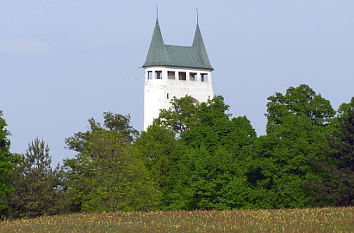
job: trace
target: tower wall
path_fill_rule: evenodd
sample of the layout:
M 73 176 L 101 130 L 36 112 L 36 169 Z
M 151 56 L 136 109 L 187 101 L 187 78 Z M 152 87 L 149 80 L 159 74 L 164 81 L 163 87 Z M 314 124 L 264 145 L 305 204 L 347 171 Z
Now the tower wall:
M 146 130 L 148 126 L 152 124 L 154 118 L 158 117 L 161 109 L 167 109 L 171 106 L 170 102 L 173 97 L 180 98 L 189 95 L 196 99 L 199 102 L 205 102 L 209 99 L 213 98 L 214 94 L 213 93 L 211 71 L 207 69 L 181 68 L 157 66 L 155 67 L 149 67 L 145 69 L 144 99 L 144 130 Z M 156 79 L 156 75 L 161 71 L 161 79 Z M 175 77 L 173 80 L 171 71 L 175 73 Z M 196 74 L 196 79 L 193 81 L 193 74 Z M 179 80 L 184 77 L 185 72 L 185 80 Z M 151 79 L 149 79 L 149 74 L 150 72 Z

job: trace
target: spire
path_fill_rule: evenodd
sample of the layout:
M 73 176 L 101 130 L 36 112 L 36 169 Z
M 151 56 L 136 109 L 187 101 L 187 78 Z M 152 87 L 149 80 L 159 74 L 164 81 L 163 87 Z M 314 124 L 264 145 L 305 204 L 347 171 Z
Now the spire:
M 161 64 L 161 62 L 166 62 L 167 58 L 167 54 L 165 48 L 164 43 L 161 32 L 158 19 L 158 13 L 157 16 L 152 38 L 148 52 L 145 62 L 143 66 L 143 67 L 157 64 Z
M 211 67 L 211 66 L 207 53 L 203 40 L 200 30 L 199 26 L 198 17 L 198 13 L 197 16 L 197 23 L 194 38 L 192 47 L 197 50 L 201 57 L 205 66 Z
M 199 21 L 198 12 L 198 8 L 196 8 L 196 15 L 197 27 L 199 25 Z
M 157 16 L 155 26 L 152 39 L 151 44 L 156 43 L 164 45 L 162 44 L 164 44 L 163 40 L 162 35 L 159 24 L 158 18 Z
M 158 21 L 158 5 L 156 5 L 156 21 Z

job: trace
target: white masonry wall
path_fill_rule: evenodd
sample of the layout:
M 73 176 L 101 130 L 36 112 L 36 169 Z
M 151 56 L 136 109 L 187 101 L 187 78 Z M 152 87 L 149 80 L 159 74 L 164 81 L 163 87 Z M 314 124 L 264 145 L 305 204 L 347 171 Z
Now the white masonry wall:
M 184 68 L 160 67 L 150 67 L 145 69 L 144 99 L 144 130 L 146 131 L 147 127 L 152 124 L 154 118 L 157 118 L 161 109 L 167 109 L 171 106 L 170 101 L 174 97 L 180 98 L 189 95 L 196 99 L 199 103 L 204 102 L 214 97 L 212 85 L 211 70 Z M 155 79 L 155 71 L 162 71 L 162 79 Z M 168 79 L 168 71 L 175 71 L 175 79 Z M 186 72 L 186 80 L 179 80 L 179 72 Z M 190 73 L 197 73 L 197 81 L 192 81 L 190 77 Z M 201 74 L 207 74 L 207 81 L 201 81 Z M 148 79 L 148 72 L 152 71 L 152 79 Z

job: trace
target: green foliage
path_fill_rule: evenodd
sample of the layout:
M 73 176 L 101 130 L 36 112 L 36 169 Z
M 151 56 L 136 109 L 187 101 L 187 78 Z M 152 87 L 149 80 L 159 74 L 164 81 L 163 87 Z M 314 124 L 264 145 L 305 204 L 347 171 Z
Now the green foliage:
M 173 131 L 165 128 L 154 123 L 154 124 L 148 127 L 147 132 L 143 131 L 138 139 L 134 143 L 135 147 L 139 152 L 140 157 L 146 167 L 162 189 L 166 188 L 169 173 L 171 164 L 171 155 L 177 148 L 179 146 Z
M 310 198 L 305 186 L 306 180 L 310 177 L 318 177 L 310 161 L 324 156 L 319 147 L 328 147 L 325 139 L 324 134 L 330 131 L 329 123 L 335 112 L 330 105 L 328 100 L 323 99 L 323 98 L 306 85 L 303 84 L 298 87 L 291 87 L 287 90 L 285 95 L 278 93 L 274 96 L 268 97 L 267 112 L 267 135 L 259 138 L 255 147 L 254 163 L 251 167 L 255 174 L 249 173 L 253 177 L 259 177 L 253 182 L 255 186 L 254 199 L 259 207 L 268 208 L 288 208 L 305 207 L 311 205 Z
M 90 129 L 86 132 L 79 132 L 66 140 L 68 147 L 78 152 L 76 158 L 65 160 L 64 164 L 67 169 L 70 185 L 69 192 L 73 200 L 75 206 L 74 211 L 92 211 L 145 210 L 154 209 L 159 203 L 161 193 L 159 188 L 150 176 L 148 171 L 139 157 L 138 153 L 132 144 L 138 132 L 130 126 L 130 117 L 118 114 L 104 113 L 104 122 L 103 127 L 93 119 L 89 119 Z
M 92 118 L 88 120 L 89 124 L 89 130 L 85 132 L 81 132 L 75 133 L 75 135 L 66 139 L 65 141 L 68 148 L 69 149 L 80 153 L 84 151 L 88 145 L 90 139 L 94 132 L 95 133 L 104 130 L 109 130 L 118 132 L 122 134 L 122 141 L 132 143 L 138 135 L 138 131 L 133 128 L 130 124 L 130 116 L 128 115 L 125 116 L 120 114 L 113 114 L 109 112 L 104 112 L 104 122 L 103 126 L 98 122 L 97 122 Z
M 66 146 L 77 153 L 75 157 L 64 161 L 66 172 L 58 166 L 55 170 L 50 167 L 51 160 L 48 146 L 37 138 L 30 145 L 25 155 L 13 155 L 9 153 L 8 132 L 5 128 L 6 124 L 0 113 L 0 211 L 4 214 L 12 206 L 20 216 L 30 217 L 58 213 L 65 210 L 70 196 L 71 211 L 104 211 L 153 210 L 157 209 L 172 210 L 214 209 L 293 208 L 334 205 L 339 206 L 352 205 L 354 172 L 353 162 L 354 154 L 354 98 L 348 103 L 340 106 L 337 117 L 329 102 L 304 83 L 296 87 L 289 87 L 284 94 L 276 93 L 268 98 L 266 135 L 257 137 L 255 131 L 246 117 L 233 117 L 227 113 L 229 107 L 221 96 L 217 96 L 205 103 L 198 104 L 190 95 L 180 99 L 172 98 L 170 109 L 161 110 L 159 117 L 146 131 L 139 134 L 130 124 L 130 116 L 110 113 L 104 113 L 104 123 L 96 122 L 93 118 L 89 119 L 89 129 L 66 139 Z
M 314 166 L 323 174 L 323 180 L 313 179 L 308 182 L 307 185 L 311 191 L 312 196 L 312 200 L 316 205 L 323 206 L 327 205 L 344 206 L 352 206 L 354 185 L 354 103 L 354 96 L 350 103 L 342 104 L 339 109 L 339 115 L 334 120 L 336 127 L 332 133 L 327 135 L 327 138 L 330 148 L 321 148 L 327 157 L 313 161 Z
M 14 189 L 10 181 L 10 174 L 13 168 L 15 161 L 14 157 L 9 151 L 10 144 L 10 140 L 8 139 L 9 133 L 5 127 L 7 126 L 6 121 L 2 117 L 2 111 L 0 111 L 0 218 L 4 217 L 6 211 L 8 207 L 6 201 L 10 196 Z
M 287 90 L 285 95 L 278 93 L 268 98 L 267 111 L 267 135 L 257 138 L 254 130 L 246 117 L 231 118 L 226 112 L 228 107 L 219 95 L 206 103 L 195 104 L 189 95 L 184 98 L 172 100 L 172 107 L 168 110 L 162 110 L 159 117 L 154 124 L 155 131 L 150 131 L 147 135 L 153 136 L 142 141 L 140 147 L 145 149 L 146 160 L 149 167 L 158 167 L 159 161 L 168 161 L 167 166 L 156 170 L 160 171 L 164 170 L 167 175 L 167 186 L 161 186 L 164 191 L 164 208 L 171 209 L 220 209 L 243 208 L 288 208 L 305 207 L 311 205 L 311 195 L 306 188 L 307 182 L 314 178 L 321 180 L 322 174 L 315 169 L 311 161 L 325 157 L 319 146 L 328 148 L 328 144 L 324 135 L 332 130 L 334 126 L 330 123 L 335 113 L 328 100 L 323 98 L 306 85 L 291 87 Z M 166 143 L 158 137 L 162 135 L 161 126 L 174 131 L 178 136 L 178 146 L 171 147 L 172 143 Z M 155 177 L 158 181 L 160 173 L 155 172 Z M 168 153 L 161 148 L 169 148 Z M 144 145 L 151 149 L 146 149 Z
M 285 119 L 283 118 L 289 115 L 293 115 L 302 118 L 306 117 L 311 120 L 312 125 L 324 126 L 328 124 L 335 113 L 331 106 L 329 101 L 323 98 L 308 86 L 304 84 L 302 84 L 297 87 L 289 87 L 286 91 L 285 95 L 277 92 L 274 96 L 267 97 L 269 101 L 267 104 L 267 113 L 266 115 L 268 120 L 267 125 L 267 133 L 271 133 L 272 130 L 275 130 L 275 125 L 282 125 Z
M 54 169 L 51 168 L 51 157 L 49 153 L 49 148 L 43 140 L 36 138 L 28 145 L 28 149 L 24 155 L 17 155 L 20 157 L 20 161 L 16 166 L 12 174 L 12 182 L 15 188 L 15 192 L 11 199 L 12 207 L 15 211 L 14 217 L 35 217 L 43 215 L 51 215 L 63 212 L 68 203 L 64 193 L 63 178 L 63 172 L 59 165 Z
M 196 111 L 197 105 L 194 104 L 195 100 L 190 96 L 186 96 L 186 97 L 178 99 L 175 96 L 171 101 L 172 106 L 169 110 L 162 109 L 160 113 L 159 118 L 155 120 L 156 124 L 166 127 L 171 130 L 178 134 L 179 134 L 191 128 L 195 123 L 194 119 L 193 117 Z
M 169 110 L 161 111 L 160 117 L 156 122 L 174 130 L 179 134 L 179 141 L 182 145 L 175 150 L 171 155 L 171 169 L 168 178 L 168 186 L 165 192 L 165 208 L 170 209 L 220 209 L 241 208 L 247 206 L 246 195 L 249 188 L 247 181 L 242 175 L 245 170 L 242 167 L 244 163 L 244 159 L 247 158 L 250 146 L 253 142 L 256 136 L 255 132 L 246 117 L 230 118 L 229 114 L 224 113 L 228 110 L 228 106 L 224 104 L 223 98 L 219 96 L 216 97 L 206 103 L 194 104 L 191 97 L 187 96 L 179 100 L 175 99 L 172 102 L 173 107 Z

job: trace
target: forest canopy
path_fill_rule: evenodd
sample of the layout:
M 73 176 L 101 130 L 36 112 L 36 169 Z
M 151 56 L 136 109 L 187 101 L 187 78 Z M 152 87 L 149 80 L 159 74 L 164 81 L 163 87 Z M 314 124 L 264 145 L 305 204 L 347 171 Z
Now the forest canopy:
M 222 96 L 217 96 L 204 103 L 196 103 L 191 96 L 171 100 L 171 107 L 161 111 L 159 116 L 146 131 L 139 132 L 130 124 L 131 116 L 105 112 L 102 124 L 92 118 L 88 120 L 89 130 L 82 132 L 78 132 L 65 139 L 66 147 L 75 152 L 75 157 L 63 160 L 63 166 L 52 167 L 50 149 L 44 140 L 37 138 L 28 144 L 28 148 L 25 154 L 11 153 L 6 122 L 0 110 L 0 212 L 2 218 L 34 217 L 69 212 L 151 210 L 205 210 L 295 208 L 333 206 L 352 206 L 354 179 L 354 97 L 347 103 L 343 103 L 336 112 L 332 107 L 329 101 L 305 84 L 296 87 L 289 87 L 285 93 L 276 93 L 268 98 L 266 115 L 267 121 L 265 135 L 259 136 L 246 116 L 235 117 L 228 113 L 229 107 Z

